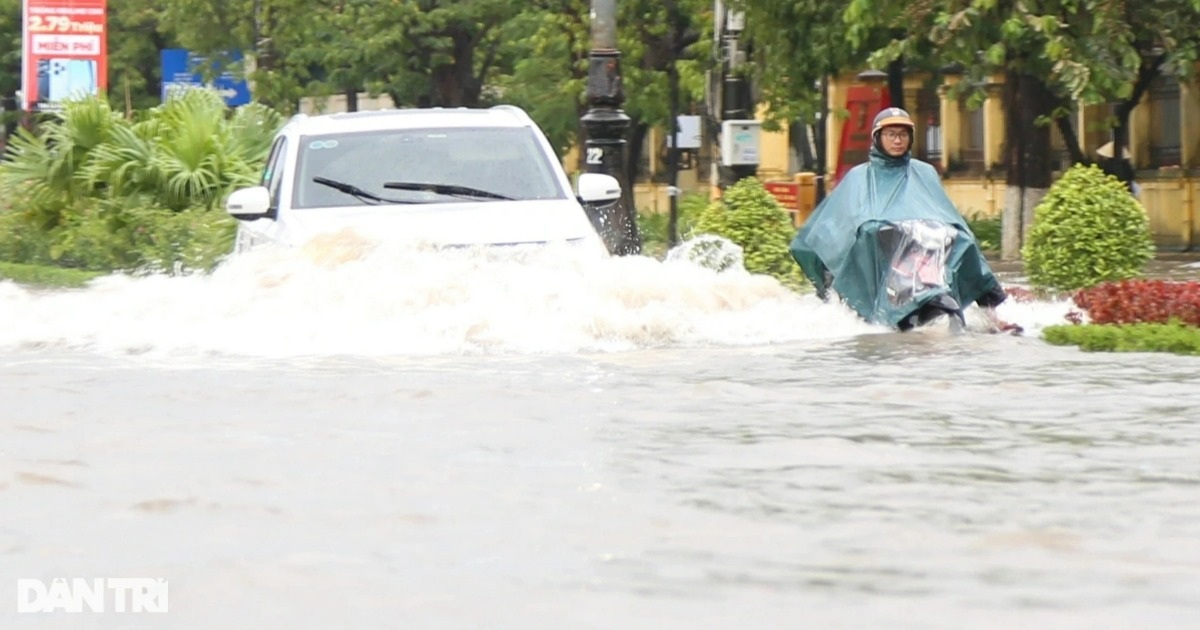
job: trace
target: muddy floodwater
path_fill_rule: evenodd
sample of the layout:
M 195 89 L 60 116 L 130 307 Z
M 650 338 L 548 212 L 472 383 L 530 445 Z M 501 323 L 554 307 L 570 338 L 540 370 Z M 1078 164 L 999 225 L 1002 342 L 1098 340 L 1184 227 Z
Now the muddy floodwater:
M 640 259 L 592 261 L 350 250 L 248 256 L 205 277 L 103 278 L 82 291 L 36 291 L 0 282 L 0 435 L 0 618 L 4 627 L 55 628 L 1017 628 L 1200 628 L 1200 359 L 1160 354 L 1090 354 L 1041 342 L 1038 331 L 1061 321 L 1071 305 L 1055 301 L 1005 304 L 999 314 L 1026 327 L 1026 335 L 952 334 L 938 327 L 903 335 L 868 326 L 838 305 L 787 292 L 771 280 Z M 17 579 L 155 577 L 169 582 L 169 611 L 162 613 L 17 613 Z

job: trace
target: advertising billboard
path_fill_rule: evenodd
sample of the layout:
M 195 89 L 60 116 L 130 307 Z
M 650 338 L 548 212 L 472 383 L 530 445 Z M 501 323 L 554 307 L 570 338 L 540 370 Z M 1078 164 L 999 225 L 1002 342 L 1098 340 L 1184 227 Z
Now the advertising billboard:
M 106 0 L 23 0 L 22 66 L 22 107 L 29 111 L 53 111 L 59 109 L 63 100 L 97 94 L 107 89 Z
M 233 107 L 248 104 L 251 100 L 250 90 L 246 80 L 238 74 L 224 67 L 238 64 L 243 58 L 239 52 L 228 53 L 223 60 L 210 60 L 206 57 L 197 55 L 185 49 L 163 49 L 160 54 L 162 83 L 161 99 L 165 102 L 173 95 L 187 89 L 202 87 L 214 89 L 220 94 L 227 105 Z M 206 82 L 202 71 L 206 69 L 217 75 Z

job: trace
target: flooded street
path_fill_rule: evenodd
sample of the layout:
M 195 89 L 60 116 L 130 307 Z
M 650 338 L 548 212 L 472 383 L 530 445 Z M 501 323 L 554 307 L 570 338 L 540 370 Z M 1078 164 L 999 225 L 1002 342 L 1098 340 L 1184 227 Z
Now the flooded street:
M 1062 321 L 1069 304 L 1005 304 L 1000 315 L 1027 327 L 1023 337 L 927 330 L 898 335 L 865 325 L 840 306 L 789 294 L 765 279 L 675 267 L 646 259 L 532 264 L 461 255 L 450 260 L 371 254 L 335 246 L 316 255 L 247 259 L 205 278 L 108 278 L 83 291 L 36 292 L 0 283 L 0 393 L 5 401 L 0 442 L 0 580 L 72 578 L 149 577 L 170 581 L 169 613 L 17 613 L 13 595 L 0 599 L 4 627 L 57 628 L 1073 628 L 1194 627 L 1200 623 L 1200 358 L 1146 354 L 1089 354 L 1044 344 L 1036 331 Z

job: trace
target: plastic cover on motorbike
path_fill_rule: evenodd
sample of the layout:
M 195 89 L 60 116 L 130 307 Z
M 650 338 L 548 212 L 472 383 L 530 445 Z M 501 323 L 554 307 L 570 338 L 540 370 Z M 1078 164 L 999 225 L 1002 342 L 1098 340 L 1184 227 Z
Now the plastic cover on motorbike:
M 867 321 L 896 327 L 930 303 L 948 296 L 964 308 L 974 301 L 994 305 L 1004 298 L 999 284 L 983 257 L 973 234 L 942 188 L 937 172 L 928 164 L 905 157 L 891 158 L 872 146 L 869 163 L 854 167 L 823 202 L 818 206 L 791 243 L 791 253 L 821 296 L 826 294 L 828 276 L 832 275 L 832 289 Z M 928 274 L 935 268 L 934 274 L 945 274 L 942 283 Z

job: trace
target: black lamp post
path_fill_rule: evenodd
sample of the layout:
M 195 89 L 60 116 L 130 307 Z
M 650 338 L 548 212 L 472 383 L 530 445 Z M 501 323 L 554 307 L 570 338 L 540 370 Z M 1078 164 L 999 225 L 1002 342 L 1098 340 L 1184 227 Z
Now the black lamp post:
M 722 85 L 722 122 L 754 120 L 754 107 L 750 84 L 742 74 L 742 64 L 744 53 L 741 49 L 740 40 L 745 27 L 743 12 L 727 7 L 722 3 L 720 7 L 724 14 L 718 14 L 717 18 L 722 21 L 719 26 L 726 50 L 726 60 Z M 758 164 L 724 164 L 721 179 L 723 186 L 732 185 L 744 178 L 754 176 L 757 171 Z M 721 141 L 724 145 L 733 142 L 732 138 L 722 136 Z
M 626 175 L 627 133 L 631 120 L 621 109 L 624 99 L 616 32 L 616 0 L 591 0 L 591 50 L 589 54 L 589 68 L 586 94 L 589 108 L 580 121 L 586 132 L 584 168 L 588 172 L 607 174 L 617 178 L 621 185 L 622 194 L 619 202 L 600 208 L 589 208 L 589 214 L 593 224 L 604 240 L 610 252 L 619 255 L 639 254 L 641 250 L 641 239 L 638 230 L 631 183 Z
M 678 118 L 679 114 L 679 81 L 677 61 L 679 40 L 679 17 L 675 0 L 667 0 L 666 5 L 668 16 L 668 46 L 672 55 L 668 69 L 668 107 L 669 111 L 668 136 L 668 152 L 667 156 L 669 209 L 667 234 L 669 247 L 674 247 L 679 243 L 678 226 L 678 208 L 679 132 Z

